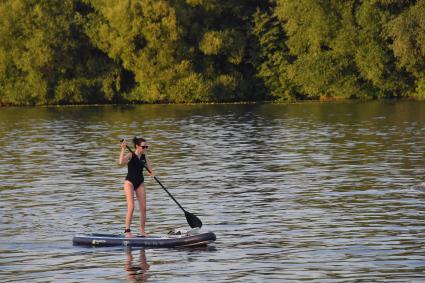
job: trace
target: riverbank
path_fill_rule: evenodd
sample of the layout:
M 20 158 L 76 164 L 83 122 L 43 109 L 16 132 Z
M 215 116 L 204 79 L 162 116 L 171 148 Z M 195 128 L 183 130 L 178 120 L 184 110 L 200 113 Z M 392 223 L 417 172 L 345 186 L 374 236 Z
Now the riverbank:
M 283 100 L 279 99 L 275 100 L 253 101 L 246 101 L 206 102 L 196 102 L 174 103 L 164 103 L 158 102 L 154 103 L 142 102 L 134 102 L 112 103 L 97 103 L 89 104 L 85 103 L 81 104 L 53 104 L 31 105 L 16 105 L 12 104 L 6 105 L 1 105 L 0 103 L 0 108 L 9 107 L 32 107 L 36 106 L 41 107 L 65 107 L 82 106 L 80 107 L 89 106 L 95 106 L 118 105 L 122 106 L 141 105 L 221 105 L 232 104 L 236 105 L 241 104 L 284 104 L 307 103 L 311 102 L 316 103 L 339 102 L 355 102 L 378 101 L 425 101 L 420 97 L 387 98 L 367 98 L 359 99 L 347 98 L 342 96 L 334 97 L 321 96 L 317 99 L 289 100 Z

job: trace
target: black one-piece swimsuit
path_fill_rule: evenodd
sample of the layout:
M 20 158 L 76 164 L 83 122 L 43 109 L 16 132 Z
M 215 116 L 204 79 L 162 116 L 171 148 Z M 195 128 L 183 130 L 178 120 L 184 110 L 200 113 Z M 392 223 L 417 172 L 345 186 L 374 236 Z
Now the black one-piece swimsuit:
M 128 172 L 126 178 L 126 180 L 130 181 L 133 185 L 135 191 L 144 181 L 143 170 L 144 166 L 146 163 L 146 159 L 144 154 L 141 155 L 140 160 L 138 157 L 135 153 L 132 153 L 132 155 L 131 159 L 128 164 Z

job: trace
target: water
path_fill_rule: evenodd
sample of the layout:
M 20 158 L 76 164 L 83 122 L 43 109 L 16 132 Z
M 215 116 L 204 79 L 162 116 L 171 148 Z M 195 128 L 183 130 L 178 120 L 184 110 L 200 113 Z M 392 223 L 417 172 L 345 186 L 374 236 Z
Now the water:
M 286 105 L 162 105 L 28 108 L 0 108 L 0 278 L 2 282 L 297 282 L 422 282 L 425 278 L 425 190 L 415 186 L 425 181 L 425 102 L 386 102 L 358 103 L 309 103 Z M 121 184 L 127 168 L 116 166 L 120 137 L 130 138 L 135 134 L 148 138 L 150 158 L 157 176 L 187 210 L 201 218 L 205 229 L 216 232 L 218 240 L 207 249 L 166 249 L 85 248 L 71 246 L 72 235 L 82 232 L 119 232 L 123 231 L 126 206 Z M 146 178 L 148 198 L 148 232 L 159 234 L 187 225 L 184 215 L 166 194 L 152 179 Z M 136 207 L 133 229 L 137 231 L 138 211 Z

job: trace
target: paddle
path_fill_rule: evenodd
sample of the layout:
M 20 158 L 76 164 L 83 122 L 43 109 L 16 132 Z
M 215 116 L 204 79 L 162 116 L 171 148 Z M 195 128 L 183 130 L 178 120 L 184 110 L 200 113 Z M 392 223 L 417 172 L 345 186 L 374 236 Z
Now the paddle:
M 200 219 L 198 217 L 191 213 L 185 210 L 179 203 L 165 187 L 159 180 L 155 175 L 154 178 L 157 182 L 167 193 L 172 199 L 179 207 L 184 213 L 187 221 L 190 227 L 193 228 L 200 228 L 202 227 L 202 223 Z M 144 167 L 150 174 L 151 172 L 148 167 L 144 163 Z M 134 152 L 127 144 L 127 148 L 130 152 L 134 153 Z M 120 141 L 123 142 L 123 140 Z

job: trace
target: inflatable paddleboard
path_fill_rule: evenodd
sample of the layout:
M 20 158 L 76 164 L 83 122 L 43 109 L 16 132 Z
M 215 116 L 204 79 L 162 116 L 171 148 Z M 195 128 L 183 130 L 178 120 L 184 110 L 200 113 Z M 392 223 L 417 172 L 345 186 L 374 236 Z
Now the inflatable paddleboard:
M 215 241 L 217 236 L 212 232 L 206 232 L 199 229 L 192 229 L 194 230 L 185 231 L 177 230 L 164 236 L 152 236 L 146 237 L 140 236 L 136 236 L 129 238 L 122 234 L 100 234 L 96 233 L 90 234 L 78 234 L 73 237 L 73 245 L 94 246 L 129 246 L 153 248 L 172 248 L 177 247 L 200 246 L 205 246 Z

